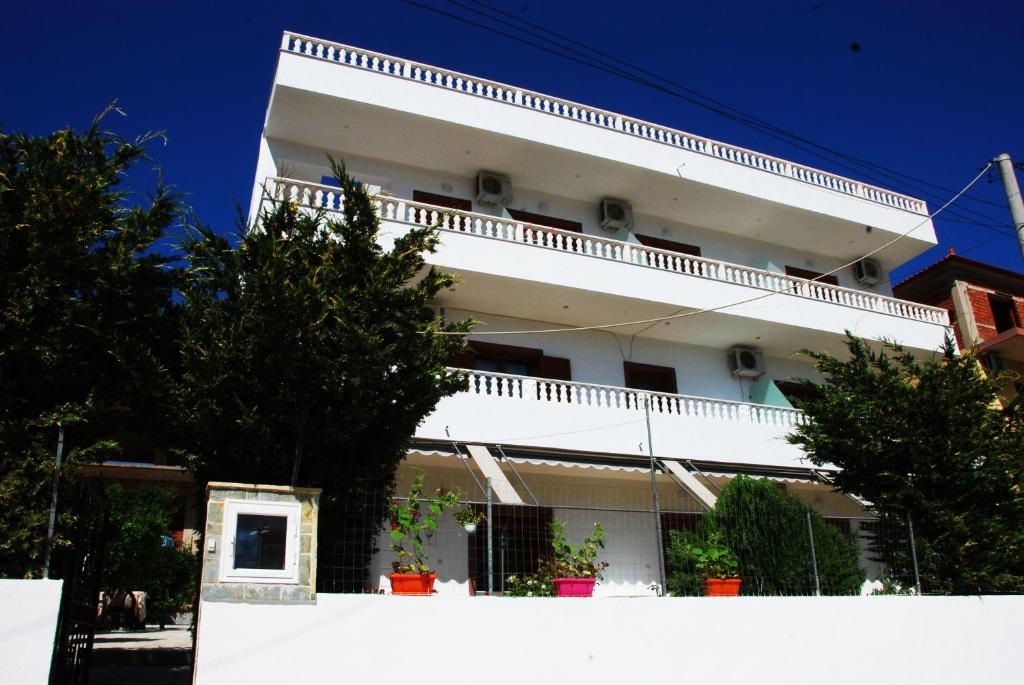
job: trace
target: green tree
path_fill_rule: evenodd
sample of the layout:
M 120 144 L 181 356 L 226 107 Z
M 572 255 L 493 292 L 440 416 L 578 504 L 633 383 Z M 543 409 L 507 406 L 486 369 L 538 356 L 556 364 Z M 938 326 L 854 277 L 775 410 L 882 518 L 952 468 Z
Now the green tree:
M 816 397 L 800 403 L 810 420 L 789 437 L 791 443 L 801 446 L 815 464 L 838 466 L 837 487 L 870 501 L 886 526 L 905 526 L 909 518 L 913 524 L 924 592 L 960 594 L 1024 590 L 1024 504 L 1022 470 L 1024 463 L 1024 419 L 1019 398 L 1004 408 L 997 401 L 1004 379 L 985 377 L 974 353 L 957 356 L 949 339 L 942 355 L 922 362 L 900 346 L 888 343 L 876 351 L 863 340 L 849 335 L 849 358 L 844 361 L 825 353 L 808 352 L 827 382 L 815 386 Z M 893 574 L 911 579 L 910 558 L 903 544 L 898 553 L 884 556 Z
M 713 509 L 706 514 L 694 533 L 671 532 L 668 554 L 672 574 L 668 582 L 669 590 L 676 594 L 700 593 L 700 581 L 685 550 L 686 544 L 701 541 L 716 533 L 738 560 L 738 574 L 743 580 L 742 592 L 746 594 L 769 595 L 811 594 L 815 591 L 814 571 L 808 526 L 808 515 L 813 533 L 819 582 L 823 594 L 849 595 L 858 593 L 865 577 L 860 565 L 861 546 L 853 535 L 846 535 L 825 522 L 822 516 L 797 497 L 782 491 L 771 480 L 750 478 L 741 475 L 729 483 L 721 492 Z
M 120 485 L 107 486 L 105 493 L 108 510 L 108 538 L 105 553 L 103 583 L 105 592 L 115 596 L 119 592 L 145 592 L 147 616 L 162 624 L 170 614 L 187 607 L 193 601 L 197 569 L 197 558 L 191 551 L 167 544 L 174 527 L 172 516 L 174 510 L 173 493 L 166 488 L 148 486 L 128 495 Z
M 58 424 L 66 428 L 65 477 L 72 478 L 77 464 L 118 450 L 114 438 L 119 431 L 157 434 L 166 417 L 169 367 L 174 363 L 175 309 L 171 298 L 180 273 L 156 249 L 182 208 L 177 197 L 159 185 L 148 200 L 138 204 L 120 185 L 126 174 L 145 158 L 151 134 L 130 142 L 101 128 L 103 112 L 84 133 L 67 128 L 42 137 L 0 131 L 0 576 L 31 576 L 39 572 L 43 557 Z
M 440 290 L 454 286 L 455 277 L 426 267 L 424 254 L 435 250 L 440 240 L 436 228 L 412 227 L 385 249 L 373 198 L 332 161 L 345 201 L 341 212 L 309 211 L 289 202 L 270 203 L 253 228 L 241 224 L 232 240 L 200 226 L 184 246 L 189 263 L 189 284 L 184 291 L 184 378 L 182 404 L 191 441 L 192 467 L 202 480 L 223 479 L 322 487 L 319 548 L 325 559 L 334 553 L 334 536 L 347 535 L 332 563 L 346 568 L 345 587 L 328 583 L 327 573 L 321 572 L 321 586 L 330 589 L 360 589 L 376 531 L 393 488 L 394 473 L 417 426 L 441 398 L 458 390 L 464 380 L 445 371 L 447 359 L 464 345 L 461 336 L 434 335 L 440 331 L 467 331 L 470 322 L 444 323 L 427 306 Z

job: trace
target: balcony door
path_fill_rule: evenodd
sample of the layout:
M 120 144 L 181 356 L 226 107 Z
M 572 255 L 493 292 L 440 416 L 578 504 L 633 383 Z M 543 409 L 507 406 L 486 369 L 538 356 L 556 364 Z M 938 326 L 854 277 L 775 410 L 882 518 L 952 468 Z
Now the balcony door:
M 472 201 L 467 199 L 449 196 L 418 190 L 413 190 L 413 201 L 437 206 L 455 210 L 468 212 L 472 211 Z M 429 219 L 429 215 L 426 210 L 421 210 L 417 209 L 415 213 L 415 219 L 417 223 L 427 223 Z
M 827 276 L 820 272 L 787 265 L 785 268 L 786 275 L 809 280 L 816 280 L 816 282 L 838 286 L 839 282 L 837 276 L 831 274 Z

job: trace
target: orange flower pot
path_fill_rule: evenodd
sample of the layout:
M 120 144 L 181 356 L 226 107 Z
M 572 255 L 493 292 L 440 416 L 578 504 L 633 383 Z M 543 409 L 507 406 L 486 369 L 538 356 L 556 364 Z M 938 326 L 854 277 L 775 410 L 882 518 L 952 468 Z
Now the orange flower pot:
M 732 578 L 728 579 L 704 579 L 705 596 L 739 596 L 742 580 L 739 578 Z
M 392 589 L 392 594 L 397 595 L 432 595 L 436 574 L 432 573 L 428 574 L 403 574 L 391 573 L 389 577 Z

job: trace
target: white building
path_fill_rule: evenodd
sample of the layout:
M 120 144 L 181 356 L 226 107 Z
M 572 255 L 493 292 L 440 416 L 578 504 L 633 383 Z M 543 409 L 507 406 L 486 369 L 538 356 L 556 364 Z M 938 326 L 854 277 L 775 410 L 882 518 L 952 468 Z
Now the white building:
M 480 484 L 491 478 L 496 518 L 507 523 L 527 509 L 564 519 L 577 537 L 590 527 L 594 512 L 573 507 L 619 510 L 601 518 L 608 532 L 606 594 L 644 592 L 658 577 L 658 548 L 648 512 L 652 501 L 648 449 L 658 458 L 657 479 L 665 527 L 713 503 L 716 491 L 737 471 L 774 478 L 836 520 L 866 516 L 855 502 L 834 493 L 783 438 L 802 417 L 786 400 L 787 378 L 816 376 L 808 362 L 793 355 L 803 347 L 842 353 L 845 329 L 870 339 L 892 338 L 923 354 L 940 348 L 949 323 L 945 310 L 891 298 L 888 271 L 937 243 L 923 201 L 700 136 L 465 74 L 327 41 L 285 33 L 262 137 L 251 207 L 258 208 L 264 186 L 279 197 L 328 208 L 337 202 L 326 155 L 344 160 L 350 172 L 379 194 L 385 234 L 398 235 L 414 224 L 442 219 L 442 248 L 429 260 L 462 280 L 434 304 L 453 320 L 472 315 L 483 322 L 470 337 L 475 353 L 458 363 L 473 370 L 467 391 L 443 400 L 417 431 L 408 462 L 425 468 L 432 482 L 457 484 L 475 500 L 484 500 Z M 444 537 L 431 557 L 452 592 L 472 576 L 480 589 L 482 544 L 460 532 Z M 881 274 L 860 275 L 846 267 L 814 283 L 805 280 L 835 269 L 913 229 L 911 233 L 875 256 Z M 703 310 L 701 314 L 604 330 L 483 336 L 488 331 L 538 331 L 646 320 Z M 755 351 L 738 362 L 750 366 L 736 374 L 729 361 L 736 346 Z M 507 561 L 512 570 L 524 571 L 534 553 L 526 549 Z M 650 446 L 643 398 L 650 398 Z

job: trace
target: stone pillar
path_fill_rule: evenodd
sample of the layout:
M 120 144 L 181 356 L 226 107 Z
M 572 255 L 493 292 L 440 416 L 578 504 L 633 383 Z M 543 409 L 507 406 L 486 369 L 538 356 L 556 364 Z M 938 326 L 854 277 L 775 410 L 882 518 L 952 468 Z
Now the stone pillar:
M 316 603 L 317 523 L 320 489 L 269 485 L 210 482 L 206 492 L 206 527 L 203 541 L 202 600 L 213 602 L 284 603 Z

